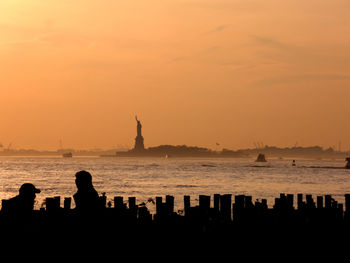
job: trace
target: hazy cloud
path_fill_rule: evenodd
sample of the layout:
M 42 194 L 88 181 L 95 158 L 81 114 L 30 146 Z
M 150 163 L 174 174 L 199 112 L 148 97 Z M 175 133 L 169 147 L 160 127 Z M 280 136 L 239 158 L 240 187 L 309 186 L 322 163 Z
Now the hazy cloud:
M 191 57 L 179 56 L 180 57 L 176 57 L 168 61 L 168 63 L 172 63 L 184 61 L 191 59 Z
M 264 1 L 252 0 L 246 0 L 236 1 L 228 0 L 230 1 L 224 0 L 205 0 L 197 1 L 199 0 L 192 1 L 186 0 L 181 3 L 181 4 L 187 7 L 198 8 L 213 10 L 221 10 L 225 11 L 241 13 L 242 12 L 250 12 L 259 10 L 263 9 L 265 5 Z
M 225 30 L 231 26 L 230 24 L 222 24 L 224 25 L 220 25 L 216 27 L 215 28 L 208 31 L 203 34 L 205 35 L 217 33 L 219 33 Z
M 201 50 L 195 53 L 191 56 L 179 56 L 172 59 L 167 62 L 170 63 L 185 61 L 193 59 L 197 59 L 201 56 L 204 56 L 211 53 L 215 52 L 220 49 L 220 46 L 211 46 L 211 47 Z
M 346 80 L 350 80 L 350 75 L 342 74 L 301 74 L 297 75 L 290 75 L 280 76 L 272 78 L 269 78 L 263 79 L 255 83 L 255 85 L 260 86 L 267 86 L 284 84 L 295 83 L 314 81 L 329 81 Z
M 259 45 L 271 47 L 283 50 L 288 50 L 297 48 L 279 41 L 272 38 L 265 37 L 254 35 L 250 35 L 250 38 L 253 39 L 254 43 L 258 44 Z
M 343 72 L 350 67 L 350 62 L 348 53 L 347 48 L 327 45 L 312 45 L 304 46 L 286 43 L 269 37 L 250 35 L 254 45 L 261 48 L 255 49 L 254 54 L 264 59 L 275 61 L 279 63 L 283 63 L 300 67 L 300 69 L 311 71 L 328 71 L 331 67 L 334 72 L 338 71 Z

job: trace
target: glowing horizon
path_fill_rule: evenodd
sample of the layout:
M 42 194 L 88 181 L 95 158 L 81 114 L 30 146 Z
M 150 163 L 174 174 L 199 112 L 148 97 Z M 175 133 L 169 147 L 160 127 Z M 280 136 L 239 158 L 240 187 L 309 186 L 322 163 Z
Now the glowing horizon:
M 322 1 L 311 0 L 306 2 L 263 0 L 196 0 L 104 1 L 88 0 L 64 1 L 3 0 L 0 4 L 0 63 L 1 81 L 0 85 L 1 121 L 0 143 L 6 146 L 12 143 L 14 148 L 47 150 L 58 149 L 60 139 L 65 148 L 85 149 L 100 148 L 104 149 L 124 145 L 132 147 L 136 133 L 135 114 L 141 119 L 146 148 L 166 144 L 177 145 L 192 145 L 214 149 L 217 142 L 221 148 L 235 149 L 254 148 L 254 141 L 279 147 L 306 146 L 338 147 L 341 141 L 341 151 L 350 150 L 349 130 L 350 64 L 350 3 L 344 0 Z

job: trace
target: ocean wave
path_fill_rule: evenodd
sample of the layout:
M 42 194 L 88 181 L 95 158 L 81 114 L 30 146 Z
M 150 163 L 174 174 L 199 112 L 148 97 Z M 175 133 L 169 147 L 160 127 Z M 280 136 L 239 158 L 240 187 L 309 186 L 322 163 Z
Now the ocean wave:
M 316 184 L 318 183 L 314 182 L 308 181 L 306 182 L 301 182 L 301 184 L 311 185 Z
M 153 167 L 158 167 L 161 165 L 154 163 L 148 165 L 146 166 Z

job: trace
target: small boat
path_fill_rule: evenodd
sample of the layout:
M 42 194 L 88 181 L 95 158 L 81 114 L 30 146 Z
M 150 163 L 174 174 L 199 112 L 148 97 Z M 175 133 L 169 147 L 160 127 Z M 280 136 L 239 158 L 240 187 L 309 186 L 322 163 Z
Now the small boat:
M 348 157 L 345 159 L 347 162 L 347 163 L 345 167 L 346 169 L 350 169 L 350 157 Z
M 205 167 L 218 167 L 216 165 L 210 164 L 203 164 L 200 166 Z
M 257 158 L 256 161 L 257 162 L 267 162 L 265 158 L 265 155 L 260 153 Z
M 66 152 L 68 153 L 63 153 L 62 156 L 66 158 L 68 157 L 68 158 L 73 156 L 71 152 Z

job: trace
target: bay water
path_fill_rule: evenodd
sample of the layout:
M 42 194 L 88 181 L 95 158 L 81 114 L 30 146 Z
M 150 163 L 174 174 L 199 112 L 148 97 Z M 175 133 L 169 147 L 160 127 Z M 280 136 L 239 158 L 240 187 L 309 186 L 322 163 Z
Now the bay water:
M 151 212 L 155 212 L 155 205 L 152 201 L 157 196 L 173 195 L 175 199 L 175 210 L 183 210 L 183 195 L 191 195 L 191 205 L 197 205 L 199 195 L 232 194 L 234 201 L 234 195 L 244 194 L 252 196 L 253 200 L 267 199 L 268 206 L 272 207 L 274 203 L 274 198 L 279 197 L 280 193 L 291 194 L 312 194 L 316 201 L 316 196 L 329 194 L 339 202 L 344 203 L 344 194 L 350 193 L 350 169 L 345 169 L 345 160 L 332 160 L 296 159 L 296 165 L 292 166 L 292 159 L 271 159 L 263 163 L 257 163 L 254 159 L 248 158 L 153 158 L 77 157 L 70 158 L 54 157 L 44 157 L 0 157 L 0 199 L 7 199 L 18 194 L 19 187 L 26 182 L 32 183 L 42 191 L 37 196 L 35 206 L 36 210 L 45 205 L 44 201 L 46 197 L 61 196 L 61 201 L 66 197 L 72 197 L 76 191 L 75 178 L 75 172 L 82 170 L 90 171 L 93 178 L 93 185 L 100 195 L 105 193 L 107 200 L 113 202 L 114 196 L 123 196 L 125 201 L 130 197 L 136 197 L 137 204 L 145 203 Z

